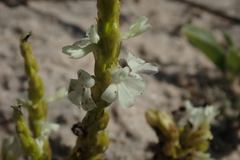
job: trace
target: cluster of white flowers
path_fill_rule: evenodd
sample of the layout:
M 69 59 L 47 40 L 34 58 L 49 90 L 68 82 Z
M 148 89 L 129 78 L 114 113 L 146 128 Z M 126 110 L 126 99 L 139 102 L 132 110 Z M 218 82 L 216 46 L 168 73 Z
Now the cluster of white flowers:
M 111 74 L 113 80 L 112 82 L 102 95 L 101 98 L 107 102 L 110 103 L 114 101 L 119 97 L 120 105 L 125 108 L 128 108 L 134 105 L 135 101 L 135 95 L 141 95 L 146 87 L 146 83 L 144 82 L 139 74 L 146 74 L 150 75 L 158 72 L 158 68 L 154 65 L 150 63 L 145 63 L 145 61 L 139 58 L 128 52 L 127 60 L 123 59 L 118 60 L 121 67 L 114 67 L 107 69 Z M 97 107 L 91 97 L 90 88 L 95 85 L 95 80 L 86 72 L 81 69 L 78 73 L 78 80 L 72 79 L 70 83 L 68 97 L 71 102 L 80 108 L 82 106 L 85 111 L 89 111 Z M 86 34 L 87 37 L 75 42 L 73 45 L 63 47 L 62 52 L 70 56 L 70 58 L 81 58 L 89 53 L 98 49 L 97 43 L 99 40 L 99 36 L 97 32 L 97 25 L 93 24 L 88 30 Z M 142 16 L 133 23 L 130 27 L 129 31 L 120 34 L 119 43 L 124 40 L 140 35 L 152 27 L 148 24 L 146 24 L 148 18 Z M 85 45 L 90 42 L 86 47 Z
M 194 107 L 191 103 L 190 101 L 186 101 L 185 103 L 187 111 L 189 112 L 189 118 L 188 116 L 189 121 L 193 126 L 193 131 L 197 131 L 198 130 L 200 126 L 205 125 L 210 125 L 210 122 L 219 114 L 219 110 L 214 106 L 208 105 L 205 107 Z
M 191 123 L 191 128 L 189 131 L 189 133 L 185 132 L 183 133 L 190 135 L 186 137 L 191 137 L 192 134 L 196 136 L 191 138 L 195 139 L 196 140 L 192 140 L 193 142 L 194 143 L 198 143 L 198 141 L 204 144 L 204 140 L 206 142 L 209 140 L 213 139 L 212 132 L 211 134 L 210 128 L 210 124 L 213 119 L 219 114 L 219 112 L 218 108 L 214 106 L 208 105 L 204 107 L 203 106 L 195 107 L 194 107 L 190 101 L 185 101 L 185 108 L 186 106 L 185 115 L 184 114 L 182 118 L 186 120 L 182 121 L 178 121 L 178 125 L 185 126 L 187 121 L 190 123 Z M 192 156 L 194 160 L 213 160 L 209 157 L 211 157 L 211 155 L 202 151 L 197 151 L 197 150 L 193 152 Z M 187 141 L 191 141 L 191 139 L 187 139 Z

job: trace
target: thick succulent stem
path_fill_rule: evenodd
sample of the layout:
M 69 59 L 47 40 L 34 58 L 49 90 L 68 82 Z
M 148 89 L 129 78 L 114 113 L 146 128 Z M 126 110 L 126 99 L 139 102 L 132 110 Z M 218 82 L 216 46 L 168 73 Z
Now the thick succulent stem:
M 117 61 L 121 45 L 118 43 L 119 37 L 119 24 L 120 4 L 119 0 L 97 0 L 98 18 L 97 17 L 98 34 L 100 39 L 97 44 L 99 48 L 98 50 L 94 51 L 95 65 L 95 74 L 94 78 L 96 82 L 94 87 L 92 87 L 92 97 L 98 108 L 88 112 L 84 118 L 80 127 L 82 131 L 79 133 L 76 145 L 67 160 L 81 159 L 88 160 L 102 159 L 100 154 L 105 152 L 108 147 L 109 141 L 107 134 L 104 130 L 107 126 L 109 119 L 109 112 L 104 110 L 109 104 L 102 100 L 101 97 L 102 94 L 109 85 L 112 80 L 111 76 L 107 69 L 112 67 L 117 66 Z

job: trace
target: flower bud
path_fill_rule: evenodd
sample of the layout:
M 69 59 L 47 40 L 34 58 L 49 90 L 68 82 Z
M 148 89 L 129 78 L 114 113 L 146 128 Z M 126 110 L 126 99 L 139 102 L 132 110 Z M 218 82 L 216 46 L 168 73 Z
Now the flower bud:
M 157 129 L 159 129 L 160 132 L 158 136 L 163 136 L 164 139 L 167 139 L 171 141 L 177 141 L 179 136 L 178 130 L 175 124 L 169 115 L 165 112 L 161 110 L 153 109 L 148 109 L 146 113 L 146 117 L 147 121 L 150 125 L 150 126 L 156 130 Z

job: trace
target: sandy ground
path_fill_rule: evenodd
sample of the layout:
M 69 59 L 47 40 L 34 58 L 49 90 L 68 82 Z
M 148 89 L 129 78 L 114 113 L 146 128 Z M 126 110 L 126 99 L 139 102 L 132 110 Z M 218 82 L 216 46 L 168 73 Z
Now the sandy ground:
M 184 85 L 195 80 L 192 85 L 198 87 L 198 91 L 202 89 L 200 84 L 209 85 L 210 90 L 219 86 L 214 80 L 224 81 L 222 74 L 210 61 L 187 41 L 180 31 L 181 27 L 189 23 L 210 29 L 221 42 L 221 35 L 223 30 L 232 35 L 236 42 L 240 42 L 240 22 L 236 21 L 239 17 L 240 5 L 239 0 L 218 0 L 222 2 L 211 0 L 190 0 L 182 2 L 175 0 L 122 0 L 121 17 L 121 31 L 126 31 L 133 21 L 144 14 L 148 19 L 153 28 L 142 35 L 124 42 L 120 57 L 127 57 L 127 50 L 148 61 L 152 61 L 159 66 L 160 72 L 155 76 L 143 76 L 148 85 L 143 95 L 136 98 L 135 106 L 126 110 L 119 106 L 118 101 L 108 108 L 111 112 L 111 118 L 107 130 L 111 139 L 110 147 L 104 155 L 107 160 L 140 160 L 151 159 L 153 155 L 149 145 L 158 141 L 154 132 L 147 124 L 144 115 L 147 108 L 160 108 L 170 112 L 180 106 L 187 99 L 195 100 L 196 104 L 203 104 L 206 99 L 194 96 L 189 88 Z M 44 79 L 45 96 L 53 95 L 60 87 L 68 87 L 70 78 L 77 78 L 76 74 L 79 69 L 83 69 L 93 74 L 93 56 L 89 54 L 84 59 L 74 60 L 61 53 L 61 48 L 72 43 L 81 38 L 85 37 L 85 33 L 89 26 L 95 22 L 96 12 L 95 1 L 57 1 L 53 2 L 43 1 L 29 1 L 28 6 L 20 5 L 11 8 L 0 1 L 0 99 L 0 139 L 11 136 L 14 130 L 14 124 L 12 120 L 12 111 L 10 107 L 21 94 L 27 90 L 27 84 L 28 80 L 24 73 L 23 59 L 20 55 L 19 46 L 19 37 L 26 32 L 32 31 L 33 35 L 29 40 L 33 48 L 33 53 L 40 65 L 39 75 Z M 49 104 L 48 120 L 52 122 L 61 123 L 61 129 L 50 137 L 54 148 L 53 153 L 55 158 L 62 159 L 67 155 L 70 147 L 74 146 L 76 138 L 72 133 L 70 129 L 73 124 L 81 120 L 86 113 L 72 105 L 67 99 Z M 213 148 L 211 151 L 216 159 L 223 160 L 238 160 L 240 149 L 237 136 L 236 139 L 230 140 L 226 139 L 221 147 Z M 236 142 L 232 148 L 228 147 L 224 153 L 224 144 L 232 145 L 232 141 Z M 218 11 L 227 17 L 222 16 Z M 216 106 L 219 103 L 215 101 Z

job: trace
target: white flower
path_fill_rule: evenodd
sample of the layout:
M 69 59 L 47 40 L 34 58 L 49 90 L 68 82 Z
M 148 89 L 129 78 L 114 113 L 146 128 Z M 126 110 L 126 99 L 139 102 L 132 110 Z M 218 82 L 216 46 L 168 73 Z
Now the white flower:
M 129 77 L 129 71 L 130 71 L 129 67 L 122 68 L 114 67 L 110 69 L 109 70 L 112 75 L 113 81 L 109 86 L 104 92 L 101 97 L 101 98 L 109 103 L 113 102 L 114 101 L 119 97 L 119 101 L 121 106 L 125 108 L 129 108 L 133 106 L 135 102 L 135 95 L 141 95 L 143 92 L 146 86 L 146 84 L 144 81 L 137 79 L 133 77 Z
M 145 61 L 134 55 L 128 51 L 128 55 L 127 60 L 123 59 L 121 59 L 119 60 L 119 64 L 123 67 L 128 66 L 130 69 L 130 75 L 131 75 L 139 79 L 142 79 L 140 75 L 138 74 L 143 74 L 152 75 L 157 73 L 158 71 L 158 67 L 151 63 L 145 63 Z
M 78 59 L 83 57 L 89 53 L 98 49 L 98 45 L 96 44 L 99 40 L 99 37 L 97 31 L 97 24 L 93 24 L 88 30 L 86 34 L 87 37 L 75 42 L 73 45 L 69 45 L 62 48 L 62 52 L 70 56 L 70 58 Z M 86 43 L 90 42 L 92 43 L 86 46 L 87 47 L 83 47 L 81 46 L 88 44 Z
M 86 35 L 88 37 L 81 39 L 80 40 L 75 42 L 75 45 L 79 45 L 81 46 L 85 45 L 89 42 L 93 43 L 97 43 L 98 42 L 100 38 L 98 34 L 97 28 L 97 24 L 94 24 L 87 30 Z
M 210 122 L 219 114 L 219 110 L 215 107 L 213 106 L 206 106 L 204 113 L 206 117 L 205 122 L 206 120 L 206 123 L 210 124 Z
M 87 46 L 83 48 L 80 47 L 75 44 L 72 45 L 66 46 L 62 48 L 62 52 L 70 56 L 70 58 L 76 59 L 81 58 L 88 54 L 89 53 L 98 49 L 98 48 L 97 44 L 90 44 Z
M 193 131 L 194 131 L 198 130 L 201 125 L 210 125 L 210 123 L 219 113 L 218 109 L 214 106 L 198 107 L 193 107 L 190 101 L 186 101 L 185 103 L 187 110 L 188 112 L 189 110 L 189 121 L 193 126 Z
M 59 129 L 59 125 L 55 123 L 48 123 L 43 121 L 39 121 L 38 124 L 39 125 L 41 126 L 41 135 L 35 139 L 35 143 L 36 142 L 38 146 L 41 151 L 41 153 L 43 152 L 43 148 L 45 139 L 48 139 L 50 135 L 51 131 L 57 131 Z
M 143 16 L 139 18 L 130 26 L 130 27 L 129 31 L 125 32 L 120 34 L 119 41 L 120 42 L 127 39 L 137 36 L 145 32 L 152 27 L 151 26 L 150 24 L 146 24 L 146 23 L 148 19 L 144 16 Z
M 185 103 L 187 110 L 188 112 L 189 110 L 189 121 L 193 126 L 193 130 L 196 131 L 204 120 L 205 118 L 204 112 L 204 108 L 202 107 L 194 107 L 190 101 L 186 101 Z
M 71 79 L 69 87 L 68 95 L 68 99 L 74 104 L 80 108 L 82 105 L 82 107 L 85 111 L 89 111 L 97 107 L 93 100 L 92 101 L 90 90 L 90 89 L 93 85 L 94 87 L 95 81 L 88 73 L 83 70 L 79 70 L 78 73 L 78 79 Z
M 139 73 L 148 74 L 154 74 L 158 72 L 158 68 L 152 64 L 150 63 L 145 63 L 145 61 L 135 56 L 129 52 L 128 51 L 129 54 L 127 60 L 121 59 L 120 58 L 119 63 L 122 68 L 115 67 L 108 69 L 112 76 L 113 80 L 113 81 L 109 86 L 104 92 L 101 97 L 104 100 L 110 103 L 114 101 L 119 97 L 120 105 L 124 107 L 124 108 L 128 108 L 134 105 L 135 101 L 135 100 L 134 96 L 142 94 L 146 86 L 146 84 L 142 79 Z

